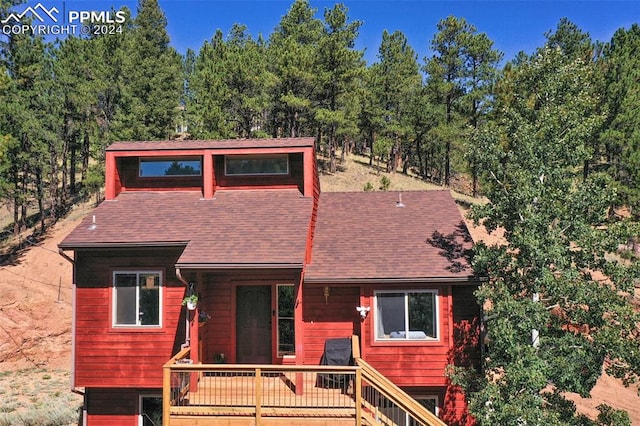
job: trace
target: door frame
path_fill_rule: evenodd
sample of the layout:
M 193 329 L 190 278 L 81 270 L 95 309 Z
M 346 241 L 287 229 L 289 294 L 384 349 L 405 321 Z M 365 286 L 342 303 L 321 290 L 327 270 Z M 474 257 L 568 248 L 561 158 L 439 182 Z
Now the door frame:
M 267 282 L 253 281 L 241 281 L 231 283 L 231 319 L 232 317 L 231 325 L 232 343 L 231 347 L 232 353 L 232 363 L 237 363 L 237 310 L 238 312 L 237 295 L 238 287 L 249 286 L 270 286 L 270 298 L 271 334 L 271 346 L 270 350 L 271 354 L 271 364 L 274 364 L 278 360 L 277 355 L 277 344 L 274 340 L 275 336 L 274 333 L 278 330 L 274 327 L 275 311 L 275 295 L 274 290 L 276 287 L 276 283 L 271 281 Z

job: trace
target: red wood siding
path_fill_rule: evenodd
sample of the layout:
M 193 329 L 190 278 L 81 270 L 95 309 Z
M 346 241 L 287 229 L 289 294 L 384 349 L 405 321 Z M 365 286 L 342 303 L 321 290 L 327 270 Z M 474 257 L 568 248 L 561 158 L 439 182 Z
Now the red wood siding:
M 226 189 L 254 187 L 260 188 L 297 187 L 300 192 L 304 193 L 303 153 L 289 153 L 289 175 L 263 176 L 225 176 L 224 155 L 214 155 L 214 164 L 215 180 L 217 187 Z
M 231 325 L 234 320 L 232 316 L 232 299 L 230 278 L 226 277 L 216 277 L 213 273 L 204 274 L 201 290 L 199 292 L 202 296 L 201 308 L 209 314 L 211 318 L 204 326 L 199 329 L 202 345 L 202 363 L 213 363 L 215 354 L 223 353 L 228 362 L 232 354 L 235 350 L 234 345 L 235 339 L 231 332 Z
M 359 305 L 359 287 L 335 286 L 329 286 L 329 297 L 325 303 L 324 286 L 316 286 L 306 285 L 304 289 L 304 304 L 303 309 L 304 333 L 303 337 L 304 351 L 304 358 L 303 363 L 309 365 L 318 365 L 322 356 L 326 339 L 331 338 L 351 337 L 359 329 L 359 316 L 355 307 Z
M 199 345 L 203 363 L 213 363 L 215 354 L 224 353 L 226 362 L 231 363 L 235 362 L 236 345 L 235 310 L 236 299 L 235 295 L 236 287 L 240 285 L 267 285 L 272 286 L 272 294 L 275 302 L 275 284 L 298 284 L 300 280 L 300 271 L 293 269 L 274 270 L 270 269 L 263 270 L 248 270 L 208 271 L 196 273 L 185 273 L 184 278 L 188 281 L 193 281 L 197 283 L 197 292 L 199 296 L 199 308 L 207 312 L 212 317 L 207 323 L 198 329 L 200 340 Z M 276 322 L 274 317 L 272 341 L 274 346 L 273 355 L 273 362 L 278 363 L 275 346 L 276 342 Z
M 451 289 L 453 305 L 453 346 L 450 351 L 449 358 L 449 363 L 470 368 L 478 367 L 480 363 L 480 329 L 479 325 L 481 310 L 473 293 L 477 288 L 477 284 L 472 286 L 455 286 Z M 461 426 L 470 426 L 476 424 L 475 419 L 469 414 L 465 396 L 461 389 L 455 386 L 448 386 L 441 417 L 450 425 Z
M 185 309 L 180 305 L 185 291 L 184 285 L 177 279 L 173 267 L 179 251 L 174 250 L 131 250 L 118 253 L 105 250 L 86 250 L 76 252 L 76 320 L 75 343 L 75 387 L 126 387 L 157 388 L 162 386 L 162 365 L 177 352 L 184 341 L 184 319 Z M 113 328 L 112 323 L 112 270 L 129 269 L 162 269 L 164 276 L 162 303 L 162 328 Z
M 371 306 L 371 311 L 362 325 L 363 337 L 361 335 L 362 357 L 374 367 L 399 386 L 446 386 L 446 380 L 443 373 L 447 364 L 451 343 L 450 328 L 452 324 L 450 306 L 450 286 L 443 286 L 425 285 L 418 287 L 414 285 L 406 286 L 384 286 L 368 287 L 363 291 L 362 306 Z M 375 342 L 374 333 L 374 290 L 388 290 L 391 289 L 405 290 L 418 289 L 438 289 L 439 317 L 439 341 L 433 342 Z

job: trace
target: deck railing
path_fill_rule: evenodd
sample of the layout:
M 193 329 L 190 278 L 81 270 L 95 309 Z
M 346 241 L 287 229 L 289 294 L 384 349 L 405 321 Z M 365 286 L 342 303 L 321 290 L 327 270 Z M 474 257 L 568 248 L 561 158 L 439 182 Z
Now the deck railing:
M 358 336 L 352 336 L 352 354 L 356 364 L 361 370 L 361 383 L 362 389 L 361 394 L 363 408 L 362 412 L 367 422 L 371 424 L 382 425 L 408 425 L 447 426 L 443 421 L 367 363 L 360 356 L 360 348 Z
M 354 366 L 332 366 L 257 365 L 190 364 L 186 361 L 188 352 L 182 352 L 164 365 L 163 425 L 170 426 L 172 420 L 208 417 L 254 417 L 257 425 L 262 418 L 315 418 L 341 420 L 350 420 L 352 424 L 360 424 L 361 410 L 359 386 L 359 368 Z
M 191 424 L 198 419 L 215 417 L 222 418 L 236 417 L 255 418 L 255 424 L 261 424 L 261 419 L 292 419 L 307 419 L 330 419 L 336 423 L 380 425 L 406 425 L 447 426 L 442 421 L 360 358 L 358 341 L 354 335 L 353 347 L 356 366 L 265 365 L 189 364 L 189 348 L 184 349 L 165 364 L 163 375 L 163 425 Z

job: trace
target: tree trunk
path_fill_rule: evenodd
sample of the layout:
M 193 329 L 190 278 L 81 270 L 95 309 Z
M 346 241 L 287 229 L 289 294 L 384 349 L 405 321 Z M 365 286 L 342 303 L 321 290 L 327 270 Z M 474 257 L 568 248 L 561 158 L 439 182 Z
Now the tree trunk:
M 90 139 L 89 134 L 87 130 L 85 130 L 84 133 L 82 148 L 81 153 L 82 159 L 81 182 L 85 182 L 87 178 L 89 162 L 90 152 Z
M 77 147 L 76 140 L 77 136 L 74 134 L 70 141 L 70 152 L 69 175 L 69 187 L 71 195 L 75 195 L 77 191 L 76 184 L 76 173 L 77 151 Z

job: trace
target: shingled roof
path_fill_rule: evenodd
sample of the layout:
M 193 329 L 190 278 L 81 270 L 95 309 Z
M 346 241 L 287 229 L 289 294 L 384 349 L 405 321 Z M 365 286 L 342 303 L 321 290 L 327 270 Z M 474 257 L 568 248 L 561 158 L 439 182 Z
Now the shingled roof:
M 314 138 L 271 138 L 267 139 L 239 139 L 217 140 L 179 140 L 157 141 L 121 141 L 112 143 L 107 149 L 107 151 L 148 151 L 179 150 L 184 151 L 210 149 L 226 149 L 231 150 L 235 149 L 266 148 L 274 149 L 281 148 L 302 148 L 314 146 Z
M 185 267 L 218 267 L 258 265 L 272 265 L 301 267 L 305 259 L 306 243 L 313 202 L 311 198 L 304 197 L 296 190 L 244 190 L 240 191 L 219 191 L 213 199 L 203 200 L 199 191 L 139 192 L 123 192 L 114 200 L 104 202 L 58 245 L 64 249 L 98 247 L 165 246 L 185 245 L 184 250 L 176 266 Z
M 449 191 L 411 191 L 402 193 L 390 192 L 321 193 L 318 217 L 313 244 L 312 259 L 305 272 L 305 282 L 340 282 L 352 280 L 466 280 L 472 276 L 472 270 L 466 255 L 473 243 L 460 213 Z

